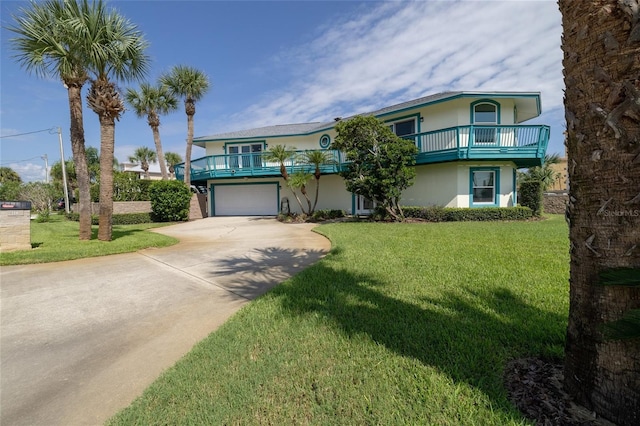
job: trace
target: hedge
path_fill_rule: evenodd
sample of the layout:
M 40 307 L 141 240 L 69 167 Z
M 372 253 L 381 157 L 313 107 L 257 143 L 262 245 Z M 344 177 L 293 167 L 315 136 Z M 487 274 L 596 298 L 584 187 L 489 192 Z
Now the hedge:
M 113 225 L 127 225 L 147 223 L 153 223 L 150 213 L 128 213 L 126 214 L 116 214 L 112 215 L 112 221 Z M 67 219 L 74 221 L 79 221 L 79 213 L 70 212 L 72 213 L 66 214 Z M 92 215 L 91 218 L 92 225 L 99 225 L 99 215 Z
M 402 208 L 406 218 L 412 218 L 421 219 L 432 222 L 467 221 L 487 221 L 510 220 L 526 220 L 533 217 L 533 211 L 527 207 L 506 207 L 500 208 L 496 207 L 478 208 L 448 208 L 436 206 L 428 207 L 420 207 L 408 206 Z

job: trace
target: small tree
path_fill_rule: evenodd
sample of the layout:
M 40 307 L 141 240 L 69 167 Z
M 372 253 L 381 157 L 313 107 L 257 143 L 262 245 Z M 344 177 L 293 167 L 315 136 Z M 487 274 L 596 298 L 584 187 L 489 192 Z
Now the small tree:
M 315 195 L 314 202 L 309 214 L 311 215 L 314 213 L 317 206 L 318 199 L 321 174 L 321 166 L 330 162 L 331 160 L 329 155 L 327 151 L 313 150 L 315 151 L 305 151 L 302 157 L 303 161 L 315 167 L 313 175 L 314 176 L 316 185 L 315 190 Z
M 314 176 L 312 174 L 299 170 L 289 176 L 287 183 L 297 201 L 300 206 L 302 213 L 308 215 L 313 215 L 313 210 L 312 205 L 306 189 L 307 182 Z M 306 201 L 307 208 L 305 209 L 296 191 L 300 191 Z
M 40 182 L 31 182 L 22 186 L 19 196 L 21 200 L 31 201 L 32 209 L 47 218 L 50 211 L 53 200 L 59 196 L 59 194 L 55 189 L 53 185 Z
M 347 170 L 339 173 L 345 179 L 347 190 L 354 193 L 365 197 L 375 202 L 387 212 L 395 221 L 402 221 L 404 218 L 400 203 L 402 191 L 412 185 L 415 177 L 415 157 L 418 152 L 414 142 L 397 137 L 382 121 L 372 116 L 358 116 L 346 121 L 339 122 L 336 127 L 337 136 L 334 141 L 332 147 L 342 151 L 346 154 Z

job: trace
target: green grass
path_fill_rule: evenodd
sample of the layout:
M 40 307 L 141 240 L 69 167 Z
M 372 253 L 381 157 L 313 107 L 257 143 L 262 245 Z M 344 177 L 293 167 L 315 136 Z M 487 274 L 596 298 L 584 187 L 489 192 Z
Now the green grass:
M 351 223 L 326 224 L 316 229 L 332 240 L 332 251 L 327 257 L 245 307 L 153 383 L 133 404 L 108 422 L 114 425 L 193 424 L 319 424 L 323 425 L 348 424 L 512 425 L 529 423 L 509 404 L 503 384 L 503 370 L 509 359 L 527 356 L 562 357 L 568 309 L 568 230 L 561 216 L 542 221 L 485 223 L 480 222 L 409 224 Z
M 98 226 L 92 226 L 92 241 L 79 241 L 79 222 L 65 220 L 64 216 L 52 215 L 50 222 L 39 223 L 31 220 L 31 243 L 33 248 L 30 250 L 0 253 L 0 265 L 11 265 L 53 262 L 131 252 L 150 247 L 165 247 L 179 242 L 174 238 L 146 231 L 151 228 L 166 225 L 160 224 L 113 225 L 112 241 L 104 242 L 97 240 Z

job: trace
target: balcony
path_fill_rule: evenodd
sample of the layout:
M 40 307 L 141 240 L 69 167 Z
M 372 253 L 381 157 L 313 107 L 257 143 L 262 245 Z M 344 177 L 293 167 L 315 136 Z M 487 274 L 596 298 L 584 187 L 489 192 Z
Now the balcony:
M 280 176 L 280 163 L 269 161 L 265 158 L 265 153 L 245 153 L 222 155 L 216 155 L 199 158 L 191 162 L 191 182 L 213 179 L 244 177 L 259 177 Z M 329 161 L 320 167 L 322 174 L 338 173 L 341 163 L 341 153 L 336 150 L 328 150 Z M 295 159 L 300 156 L 295 155 L 284 163 L 289 175 L 300 170 L 313 173 L 316 167 L 301 163 Z M 175 166 L 176 179 L 184 180 L 184 163 Z M 296 151 L 296 154 L 300 154 L 305 151 Z
M 425 164 L 464 160 L 502 160 L 513 161 L 518 168 L 540 166 L 545 155 L 550 134 L 550 126 L 540 125 L 472 126 L 460 126 L 407 136 L 405 138 L 413 140 L 418 148 L 417 164 Z
M 518 168 L 541 165 L 545 155 L 550 133 L 549 126 L 543 125 L 472 126 L 458 126 L 440 130 L 404 136 L 414 141 L 419 150 L 416 160 L 417 164 L 429 164 L 465 160 L 497 160 L 514 162 Z M 191 182 L 236 177 L 259 177 L 280 176 L 280 165 L 276 162 L 267 161 L 263 152 L 207 156 L 191 161 Z M 330 161 L 321 167 L 321 173 L 326 174 L 338 173 L 346 162 L 343 154 L 336 150 L 328 150 Z M 299 170 L 313 172 L 313 166 L 296 161 L 295 155 L 284 164 L 288 172 L 293 173 Z M 182 180 L 184 176 L 184 163 L 175 166 L 176 178 Z

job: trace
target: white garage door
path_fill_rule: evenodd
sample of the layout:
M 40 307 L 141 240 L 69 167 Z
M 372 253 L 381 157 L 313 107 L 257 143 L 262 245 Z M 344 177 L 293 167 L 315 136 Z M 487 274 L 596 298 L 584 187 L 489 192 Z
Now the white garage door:
M 214 185 L 213 190 L 214 198 L 213 215 L 218 216 L 248 216 L 277 215 L 278 211 L 278 183 L 270 183 L 268 184 L 248 184 Z

